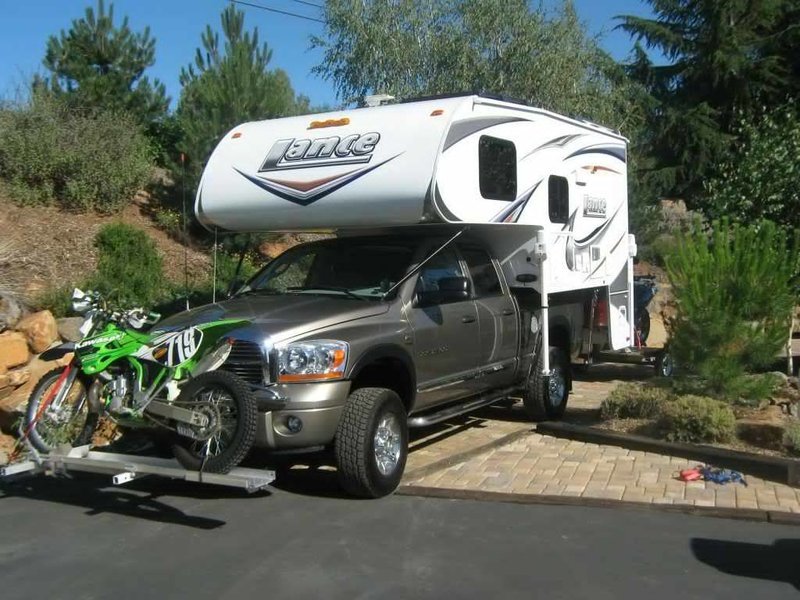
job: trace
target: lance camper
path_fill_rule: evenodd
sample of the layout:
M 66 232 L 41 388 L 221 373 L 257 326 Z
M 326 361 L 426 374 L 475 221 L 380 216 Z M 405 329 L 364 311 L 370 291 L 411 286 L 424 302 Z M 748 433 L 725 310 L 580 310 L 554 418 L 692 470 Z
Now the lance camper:
M 195 211 L 200 223 L 217 232 L 326 231 L 336 236 L 295 246 L 269 263 L 227 300 L 177 315 L 173 324 L 229 315 L 250 319 L 249 329 L 239 332 L 226 368 L 246 379 L 264 402 L 259 421 L 258 444 L 276 449 L 333 446 L 342 485 L 353 494 L 374 497 L 392 492 L 400 481 L 407 455 L 408 427 L 423 427 L 510 397 L 521 398 L 531 419 L 557 419 L 564 413 L 571 385 L 571 363 L 587 361 L 594 349 L 619 350 L 633 345 L 632 259 L 637 249 L 628 229 L 626 139 L 607 128 L 499 98 L 481 95 L 462 95 L 241 124 L 225 135 L 210 157 L 197 192 Z

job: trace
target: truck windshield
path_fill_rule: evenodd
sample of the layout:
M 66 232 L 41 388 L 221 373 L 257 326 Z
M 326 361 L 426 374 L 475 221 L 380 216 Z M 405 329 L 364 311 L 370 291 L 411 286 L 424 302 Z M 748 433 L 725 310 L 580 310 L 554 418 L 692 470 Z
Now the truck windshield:
M 341 238 L 301 245 L 289 250 L 270 263 L 250 280 L 239 293 L 292 294 L 327 294 L 368 300 L 382 298 L 385 292 L 401 279 L 408 269 L 414 253 L 415 243 L 410 240 L 384 240 L 349 238 Z

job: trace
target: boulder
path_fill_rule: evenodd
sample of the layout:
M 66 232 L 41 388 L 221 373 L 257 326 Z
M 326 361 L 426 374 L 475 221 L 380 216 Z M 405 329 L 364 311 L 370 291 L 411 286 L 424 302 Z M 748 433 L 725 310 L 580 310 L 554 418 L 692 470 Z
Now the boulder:
M 29 315 L 18 322 L 16 326 L 16 330 L 25 334 L 32 349 L 37 354 L 42 352 L 52 345 L 58 339 L 58 327 L 55 319 L 50 311 L 46 310 Z
M 27 381 L 15 389 L 9 394 L 3 396 L 0 392 L 0 413 L 8 413 L 15 414 L 23 412 L 28 399 L 33 389 L 43 375 L 51 370 L 67 364 L 72 357 L 71 354 L 56 361 L 44 361 L 35 356 L 26 367 L 29 374 Z
M 16 325 L 23 316 L 25 311 L 23 305 L 11 295 L 0 293 L 0 331 L 12 328 Z
M 79 330 L 85 320 L 81 317 L 67 317 L 63 318 L 57 319 L 57 327 L 58 333 L 61 339 L 68 342 L 77 342 L 81 340 L 83 336 Z
M 22 365 L 28 362 L 30 355 L 26 336 L 18 332 L 11 331 L 0 334 L 0 364 L 6 369 Z
M 9 379 L 10 385 L 14 387 L 18 387 L 24 384 L 30 380 L 31 374 L 31 370 L 25 367 L 23 367 L 8 372 L 5 376 Z

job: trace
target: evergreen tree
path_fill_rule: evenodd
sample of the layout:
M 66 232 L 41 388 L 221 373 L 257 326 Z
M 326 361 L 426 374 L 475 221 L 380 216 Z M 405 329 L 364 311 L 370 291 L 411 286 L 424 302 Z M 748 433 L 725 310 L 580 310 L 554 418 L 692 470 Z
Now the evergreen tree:
M 98 0 L 97 9 L 87 8 L 84 17 L 73 20 L 70 29 L 49 38 L 43 63 L 51 75 L 37 84 L 46 86 L 74 106 L 93 109 L 123 110 L 133 116 L 141 125 L 149 128 L 165 116 L 169 100 L 166 95 L 164 85 L 157 80 L 151 81 L 144 73 L 155 61 L 155 39 L 150 36 L 149 27 L 137 34 L 131 30 L 126 16 L 118 27 L 114 23 L 114 8 L 112 3 L 106 12 L 104 0 Z
M 797 23 L 787 22 L 787 15 L 798 14 L 798 0 L 767 0 L 760 2 L 745 0 L 649 0 L 657 16 L 652 19 L 624 15 L 621 27 L 637 38 L 634 59 L 628 66 L 630 75 L 645 86 L 650 95 L 648 115 L 646 146 L 655 163 L 651 172 L 664 194 L 691 195 L 700 190 L 712 167 L 726 154 L 731 140 L 731 130 L 738 112 L 749 114 L 761 104 L 779 102 L 797 89 Z M 667 64 L 657 65 L 651 62 L 642 45 L 657 50 L 667 58 Z
M 282 69 L 269 70 L 272 52 L 266 43 L 260 44 L 257 27 L 250 31 L 244 30 L 244 13 L 231 5 L 222 12 L 221 20 L 224 43 L 220 43 L 219 35 L 209 25 L 201 36 L 202 48 L 197 49 L 194 63 L 181 71 L 180 79 L 182 90 L 177 116 L 181 132 L 179 148 L 187 157 L 189 185 L 194 185 L 198 181 L 203 165 L 221 136 L 237 124 L 250 120 L 260 120 L 308 112 L 308 99 L 294 93 L 287 74 Z

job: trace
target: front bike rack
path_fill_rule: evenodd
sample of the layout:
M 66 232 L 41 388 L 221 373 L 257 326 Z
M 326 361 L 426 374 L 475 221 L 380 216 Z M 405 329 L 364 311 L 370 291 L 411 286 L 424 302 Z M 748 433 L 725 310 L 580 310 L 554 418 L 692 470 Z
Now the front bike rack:
M 174 459 L 91 451 L 89 445 L 78 447 L 62 447 L 46 455 L 31 454 L 32 458 L 0 467 L 0 480 L 7 480 L 26 475 L 42 474 L 54 476 L 67 475 L 71 472 L 85 472 L 111 475 L 113 485 L 121 485 L 145 476 L 156 476 L 185 481 L 240 488 L 252 493 L 265 488 L 275 480 L 275 471 L 237 467 L 224 474 L 186 470 Z

